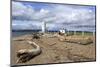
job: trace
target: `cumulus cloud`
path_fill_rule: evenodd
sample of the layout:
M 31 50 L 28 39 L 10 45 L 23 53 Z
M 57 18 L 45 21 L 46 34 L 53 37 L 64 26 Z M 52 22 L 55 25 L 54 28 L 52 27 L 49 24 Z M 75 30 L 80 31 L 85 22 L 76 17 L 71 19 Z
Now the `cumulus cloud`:
M 12 23 L 13 27 L 17 26 L 20 25 L 18 26 L 22 25 L 20 26 L 25 27 L 25 29 L 29 27 L 29 29 L 38 28 L 42 28 L 40 27 L 41 25 L 41 21 L 43 21 L 47 22 L 47 28 L 50 29 L 59 28 L 63 27 L 67 29 L 69 28 L 70 29 L 69 25 L 70 26 L 71 26 L 75 29 L 74 27 L 78 28 L 75 26 L 78 25 L 85 25 L 83 26 L 88 25 L 86 26 L 91 25 L 91 26 L 95 25 L 95 7 L 93 6 L 84 6 L 68 5 L 62 5 L 54 4 L 50 4 L 46 5 L 49 7 L 47 8 L 43 8 L 41 5 L 37 4 L 42 7 L 38 10 L 34 9 L 37 7 L 35 6 L 33 6 L 28 3 L 28 5 L 23 4 L 25 3 L 19 2 L 14 2 L 13 0 L 12 5 L 12 20 L 21 21 L 18 25 L 18 23 L 17 21 L 16 23 L 17 25 L 14 25 L 15 22 Z M 24 23 L 23 21 L 28 21 Z M 31 24 L 28 23 L 31 21 Z M 33 26 L 29 26 L 31 25 L 33 24 Z M 84 28 L 85 30 L 85 27 Z
M 22 21 L 18 20 L 14 20 L 11 22 L 13 22 L 12 26 L 13 30 L 19 30 L 17 29 L 24 30 L 31 30 L 40 29 L 41 27 L 41 23 L 37 21 L 24 21 L 20 20 Z M 36 23 L 36 24 L 35 25 L 35 23 Z
M 15 19 L 22 20 L 29 19 L 30 20 L 31 18 L 32 20 L 31 15 L 35 13 L 34 12 L 33 8 L 29 5 L 26 6 L 19 2 L 12 2 L 12 15 L 14 18 Z M 25 18 L 26 19 L 24 19 L 24 18 Z

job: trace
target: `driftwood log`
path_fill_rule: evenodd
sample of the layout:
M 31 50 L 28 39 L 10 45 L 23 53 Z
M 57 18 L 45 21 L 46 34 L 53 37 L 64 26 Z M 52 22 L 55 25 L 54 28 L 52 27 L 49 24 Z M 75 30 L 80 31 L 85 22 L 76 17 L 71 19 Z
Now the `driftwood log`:
M 17 59 L 16 63 L 22 63 L 26 62 L 30 60 L 41 53 L 41 49 L 36 43 L 31 41 L 26 41 L 33 47 L 35 48 L 31 49 L 22 49 L 17 52 L 18 61 Z
M 76 36 L 68 36 L 70 37 L 59 36 L 59 40 L 63 42 L 76 43 L 80 44 L 85 45 L 92 43 L 93 43 L 93 39 L 89 37 Z
M 32 35 L 32 39 L 40 39 L 40 34 L 38 33 L 33 33 Z

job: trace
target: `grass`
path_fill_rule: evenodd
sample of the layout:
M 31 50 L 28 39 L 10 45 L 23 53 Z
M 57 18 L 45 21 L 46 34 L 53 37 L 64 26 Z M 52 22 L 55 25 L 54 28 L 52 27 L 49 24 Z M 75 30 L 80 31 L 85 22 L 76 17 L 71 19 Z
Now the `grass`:
M 93 33 L 91 32 L 84 32 L 84 35 L 93 35 Z M 74 35 L 74 31 L 70 31 L 72 32 L 67 33 L 69 32 L 66 32 L 67 35 Z M 77 31 L 75 35 L 82 35 L 82 32 Z

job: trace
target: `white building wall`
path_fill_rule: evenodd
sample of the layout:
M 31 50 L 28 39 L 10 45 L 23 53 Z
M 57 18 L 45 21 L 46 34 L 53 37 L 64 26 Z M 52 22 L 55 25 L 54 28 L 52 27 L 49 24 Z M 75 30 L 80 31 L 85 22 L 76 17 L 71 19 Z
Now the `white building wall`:
M 42 32 L 45 33 L 46 31 L 46 24 L 43 20 L 42 25 Z

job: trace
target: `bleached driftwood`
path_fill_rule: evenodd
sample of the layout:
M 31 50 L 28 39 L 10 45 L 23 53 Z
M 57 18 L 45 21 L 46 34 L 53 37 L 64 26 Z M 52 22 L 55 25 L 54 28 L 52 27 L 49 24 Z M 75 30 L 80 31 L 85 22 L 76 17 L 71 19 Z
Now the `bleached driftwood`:
M 41 49 L 36 43 L 31 41 L 26 41 L 31 45 L 33 45 L 31 46 L 35 48 L 31 49 L 22 49 L 17 52 L 18 61 L 17 59 L 16 63 L 21 63 L 26 62 L 36 56 L 40 54 L 41 53 Z
M 92 43 L 93 43 L 93 40 L 89 37 L 75 36 L 71 36 L 67 37 L 60 36 L 59 39 L 60 41 L 64 42 L 64 41 L 72 43 L 76 43 L 80 44 L 85 45 Z

